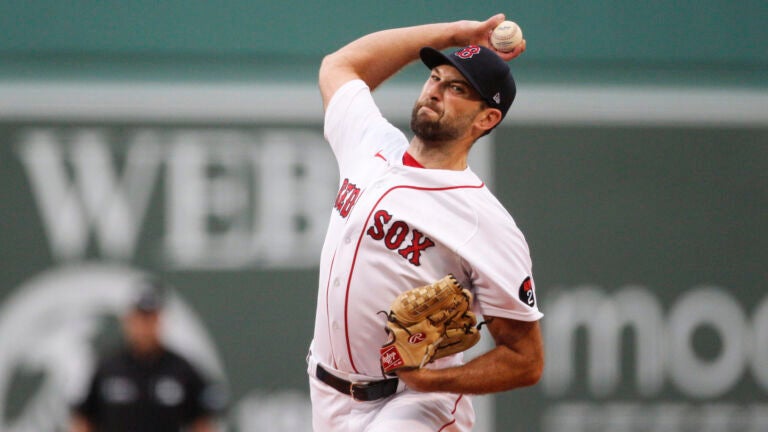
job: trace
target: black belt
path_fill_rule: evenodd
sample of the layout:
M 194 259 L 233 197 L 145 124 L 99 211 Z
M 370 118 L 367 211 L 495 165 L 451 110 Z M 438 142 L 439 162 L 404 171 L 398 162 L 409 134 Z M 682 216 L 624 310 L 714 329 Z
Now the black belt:
M 351 396 L 354 400 L 361 401 L 372 401 L 387 397 L 396 393 L 398 385 L 398 379 L 394 378 L 371 382 L 361 383 L 349 382 L 334 375 L 327 371 L 318 364 L 316 370 L 316 376 L 319 380 L 332 387 L 341 393 Z

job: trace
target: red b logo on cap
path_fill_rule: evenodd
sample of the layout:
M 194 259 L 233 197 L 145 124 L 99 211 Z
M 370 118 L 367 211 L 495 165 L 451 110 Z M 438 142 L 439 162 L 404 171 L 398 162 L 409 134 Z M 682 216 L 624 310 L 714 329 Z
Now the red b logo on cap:
M 481 48 L 478 46 L 474 45 L 470 45 L 460 50 L 455 52 L 455 55 L 463 59 L 469 59 L 480 52 Z

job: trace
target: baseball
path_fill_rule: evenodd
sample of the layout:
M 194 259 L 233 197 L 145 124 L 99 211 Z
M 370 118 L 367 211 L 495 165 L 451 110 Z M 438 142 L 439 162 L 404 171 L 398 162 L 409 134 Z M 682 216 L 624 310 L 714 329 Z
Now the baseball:
M 521 28 L 514 22 L 510 21 L 504 21 L 494 29 L 491 35 L 491 42 L 494 48 L 501 52 L 508 52 L 513 50 L 523 39 Z

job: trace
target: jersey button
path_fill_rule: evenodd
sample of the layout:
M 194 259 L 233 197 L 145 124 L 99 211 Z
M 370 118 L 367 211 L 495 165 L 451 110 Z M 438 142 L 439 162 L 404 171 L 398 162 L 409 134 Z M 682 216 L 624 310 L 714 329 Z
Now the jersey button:
M 345 237 L 344 241 L 346 242 L 344 243 L 350 244 L 352 241 L 351 237 Z
M 340 326 L 338 322 L 333 320 L 332 325 L 333 330 L 339 330 Z

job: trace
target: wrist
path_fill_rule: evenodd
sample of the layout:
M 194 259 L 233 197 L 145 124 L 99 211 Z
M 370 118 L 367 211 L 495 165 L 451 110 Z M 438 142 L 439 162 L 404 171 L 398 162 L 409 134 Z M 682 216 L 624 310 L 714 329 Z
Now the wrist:
M 449 30 L 451 35 L 450 40 L 448 47 L 461 47 L 465 46 L 470 45 L 472 39 L 469 34 L 469 30 L 471 22 L 467 20 L 461 20 L 452 22 Z

